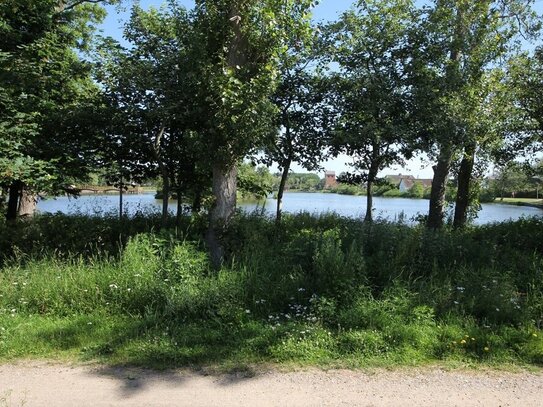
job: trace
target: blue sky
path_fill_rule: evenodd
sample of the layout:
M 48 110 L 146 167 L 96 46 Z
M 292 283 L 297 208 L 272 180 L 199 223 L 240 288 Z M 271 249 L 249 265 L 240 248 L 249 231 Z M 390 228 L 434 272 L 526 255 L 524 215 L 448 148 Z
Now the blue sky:
M 138 3 L 145 9 L 151 6 L 158 7 L 165 2 L 163 0 L 124 0 L 121 6 L 111 6 L 107 7 L 108 15 L 101 27 L 102 35 L 110 36 L 122 42 L 122 28 L 129 16 L 131 5 Z M 335 20 L 339 14 L 346 10 L 353 4 L 353 0 L 321 0 L 319 5 L 313 10 L 313 18 L 318 21 Z M 383 171 L 383 174 L 409 173 L 422 178 L 433 178 L 433 173 L 430 162 L 425 162 L 425 157 L 420 157 L 412 160 L 408 163 L 406 168 L 394 167 Z M 346 156 L 341 156 L 322 164 L 325 169 L 335 171 L 338 173 L 349 170 L 348 164 L 352 160 Z M 534 8 L 541 16 L 543 13 L 543 0 L 536 0 Z M 181 0 L 180 3 L 190 9 L 194 4 L 194 0 Z M 302 168 L 294 165 L 293 171 L 305 172 Z M 533 48 L 528 45 L 527 48 Z

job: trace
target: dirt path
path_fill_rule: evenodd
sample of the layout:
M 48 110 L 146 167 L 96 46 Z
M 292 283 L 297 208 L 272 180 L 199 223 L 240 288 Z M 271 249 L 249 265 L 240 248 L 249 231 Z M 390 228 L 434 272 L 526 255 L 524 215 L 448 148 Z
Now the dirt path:
M 543 406 L 543 374 L 490 372 L 448 372 L 438 369 L 420 369 L 370 374 L 354 371 L 338 370 L 325 372 L 317 370 L 287 373 L 267 372 L 252 375 L 240 374 L 213 376 L 188 371 L 160 372 L 139 369 L 73 366 L 33 362 L 11 365 L 0 365 L 0 406 L 194 406 L 463 406 Z

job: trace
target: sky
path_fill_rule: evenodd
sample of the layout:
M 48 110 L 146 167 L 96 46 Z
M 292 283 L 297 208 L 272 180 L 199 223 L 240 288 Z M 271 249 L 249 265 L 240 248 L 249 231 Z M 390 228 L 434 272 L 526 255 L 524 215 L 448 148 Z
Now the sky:
M 110 36 L 123 43 L 122 32 L 122 27 L 129 17 L 131 5 L 139 3 L 145 10 L 151 6 L 160 7 L 166 0 L 124 0 L 120 6 L 111 6 L 107 7 L 108 15 L 103 23 L 99 28 L 104 36 Z M 321 0 L 312 13 L 314 21 L 334 21 L 344 11 L 350 8 L 353 3 L 353 0 Z M 423 156 L 410 160 L 404 168 L 398 166 L 385 169 L 381 173 L 381 175 L 394 174 L 410 174 L 420 178 L 433 178 L 432 162 L 428 162 L 427 157 Z M 353 160 L 349 157 L 341 154 L 341 156 L 323 163 L 322 166 L 325 170 L 334 171 L 338 174 L 350 170 L 349 164 Z M 543 14 L 543 0 L 536 0 L 534 7 L 538 14 Z M 181 0 L 180 3 L 188 8 L 194 7 L 194 0 Z M 296 172 L 307 172 L 301 167 L 294 163 L 292 171 Z M 272 171 L 276 171 L 276 167 L 271 167 Z

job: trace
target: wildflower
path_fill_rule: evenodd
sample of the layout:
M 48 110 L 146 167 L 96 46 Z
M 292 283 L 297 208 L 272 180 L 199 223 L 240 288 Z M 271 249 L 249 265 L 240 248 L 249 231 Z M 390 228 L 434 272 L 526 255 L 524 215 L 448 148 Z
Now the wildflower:
M 472 337 L 471 340 L 474 341 L 475 341 L 475 338 Z
M 484 347 L 484 351 L 487 352 L 489 351 L 489 347 Z
M 115 284 L 111 284 L 110 283 L 109 288 L 113 289 L 117 289 L 119 287 Z
M 303 292 L 306 290 L 304 288 L 300 288 L 299 287 L 298 292 Z
M 535 333 L 532 334 L 533 337 L 537 337 L 538 335 Z
M 245 312 L 246 314 L 250 314 L 252 312 L 248 309 L 246 309 Z
M 87 325 L 92 325 L 92 322 L 88 322 Z
M 466 344 L 466 340 L 463 339 L 459 342 L 462 344 Z
M 127 291 L 130 292 L 131 292 L 131 288 L 127 288 Z
M 460 303 L 458 301 L 454 301 L 454 304 L 457 305 Z
M 461 292 L 462 292 L 466 289 L 465 288 L 460 286 L 455 288 L 457 289 L 457 290 Z
M 501 310 L 498 308 L 496 308 L 496 311 L 499 312 Z

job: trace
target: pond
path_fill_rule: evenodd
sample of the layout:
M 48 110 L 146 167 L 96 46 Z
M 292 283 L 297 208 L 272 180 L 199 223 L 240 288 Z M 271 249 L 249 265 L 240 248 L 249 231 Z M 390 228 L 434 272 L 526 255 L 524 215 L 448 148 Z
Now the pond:
M 366 198 L 362 196 L 351 196 L 326 193 L 290 193 L 286 192 L 284 197 L 283 210 L 289 213 L 296 213 L 304 211 L 317 214 L 328 212 L 335 212 L 341 215 L 351 217 L 363 217 L 366 205 Z M 81 213 L 93 215 L 118 212 L 119 195 L 111 194 L 109 195 L 85 195 L 76 199 L 65 197 L 42 200 L 38 203 L 38 211 L 43 212 Z M 428 213 L 428 201 L 421 199 L 389 198 L 375 197 L 374 202 L 374 217 L 392 220 L 402 219 L 408 222 L 412 222 L 415 216 Z M 537 208 L 499 204 L 483 204 L 475 223 L 482 224 L 518 219 L 522 217 L 543 216 L 543 211 Z M 154 194 L 142 194 L 138 195 L 123 195 L 126 214 L 134 214 L 139 211 L 146 212 L 150 211 L 157 212 L 161 210 L 161 201 L 154 198 Z M 269 214 L 275 214 L 276 199 L 268 198 L 266 202 L 256 203 L 242 203 L 238 206 L 249 213 L 257 209 Z M 175 212 L 176 202 L 170 201 L 170 210 Z

